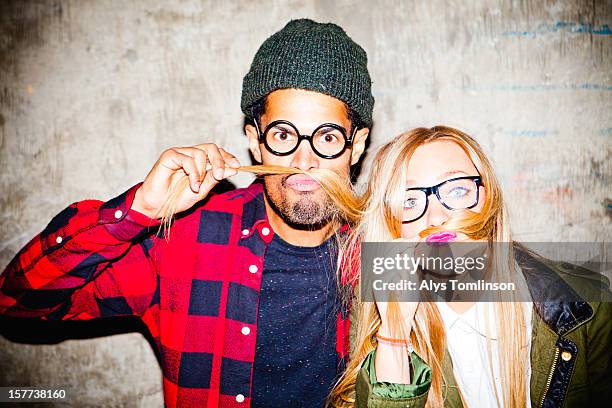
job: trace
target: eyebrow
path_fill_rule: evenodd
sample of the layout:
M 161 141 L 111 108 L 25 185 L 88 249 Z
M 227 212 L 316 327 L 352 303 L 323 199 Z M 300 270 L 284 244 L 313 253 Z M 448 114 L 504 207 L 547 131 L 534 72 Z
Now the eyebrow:
M 328 121 L 326 122 L 322 122 L 314 127 L 313 127 L 311 132 L 306 132 L 310 134 L 316 129 L 335 129 L 332 125 L 337 126 L 343 130 L 346 135 L 347 130 L 344 126 L 333 121 Z M 272 128 L 292 126 L 297 129 L 299 133 L 304 133 L 294 123 L 284 119 L 280 119 L 290 123 L 278 123 Z M 267 124 L 264 128 L 265 129 L 269 127 L 271 123 L 277 121 L 275 120 Z
M 469 174 L 464 171 L 460 170 L 454 170 L 443 173 L 435 180 L 437 181 L 434 185 L 438 184 L 438 182 L 441 182 L 449 177 L 458 174 L 462 174 L 467 175 Z M 411 179 L 408 179 L 406 183 L 406 188 L 412 188 L 417 186 L 411 186 L 411 184 L 415 184 L 415 180 Z

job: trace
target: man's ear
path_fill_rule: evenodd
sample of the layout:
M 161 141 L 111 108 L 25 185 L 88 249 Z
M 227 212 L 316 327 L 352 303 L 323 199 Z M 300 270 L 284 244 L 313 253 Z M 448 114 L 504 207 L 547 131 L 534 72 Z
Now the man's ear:
M 352 145 L 351 158 L 351 166 L 357 163 L 362 155 L 364 151 L 366 143 L 367 138 L 369 134 L 369 128 L 362 128 L 356 132 Z
M 254 125 L 248 124 L 245 127 L 245 132 L 248 138 L 249 145 L 249 149 L 255 159 L 258 163 L 262 163 L 262 157 L 261 153 L 258 133 Z

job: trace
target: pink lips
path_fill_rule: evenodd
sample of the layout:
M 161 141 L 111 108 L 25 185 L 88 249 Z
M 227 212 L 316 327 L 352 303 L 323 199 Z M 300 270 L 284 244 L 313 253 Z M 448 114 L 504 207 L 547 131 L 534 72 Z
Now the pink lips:
M 426 239 L 427 244 L 428 243 L 435 242 L 449 242 L 454 240 L 457 238 L 457 234 L 453 232 L 449 231 L 444 231 L 446 232 L 442 232 L 429 235 Z
M 319 183 L 312 178 L 304 174 L 296 174 L 291 176 L 286 180 L 286 184 L 293 189 L 300 192 L 306 192 L 315 190 L 320 187 Z

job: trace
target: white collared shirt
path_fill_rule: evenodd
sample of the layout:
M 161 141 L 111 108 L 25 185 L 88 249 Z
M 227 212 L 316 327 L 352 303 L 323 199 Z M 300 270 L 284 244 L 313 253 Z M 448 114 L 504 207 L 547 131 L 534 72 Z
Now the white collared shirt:
M 494 303 L 486 302 L 479 302 L 462 314 L 458 314 L 442 301 L 437 303 L 445 326 L 448 348 L 453 364 L 454 376 L 466 402 L 468 407 L 504 407 L 500 375 L 499 358 L 497 344 L 497 334 Z M 532 303 L 524 302 L 524 311 L 528 350 L 531 346 L 531 325 Z M 487 350 L 487 339 L 486 312 L 487 308 L 490 321 L 491 352 L 493 369 L 492 377 Z M 529 396 L 531 368 L 527 363 L 526 389 L 527 393 L 527 408 L 531 407 Z M 500 400 L 499 405 L 495 395 L 494 387 L 496 387 Z

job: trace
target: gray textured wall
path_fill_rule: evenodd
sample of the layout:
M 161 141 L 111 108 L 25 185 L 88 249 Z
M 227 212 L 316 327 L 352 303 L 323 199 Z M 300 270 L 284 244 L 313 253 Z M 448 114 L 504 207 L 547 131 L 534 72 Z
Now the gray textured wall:
M 479 139 L 491 156 L 505 188 L 516 235 L 523 240 L 611 241 L 612 235 L 611 151 L 612 125 L 611 1 L 462 1 L 226 1 L 3 1 L 0 9 L 0 268 L 61 209 L 71 202 L 87 198 L 109 199 L 142 179 L 165 147 L 216 141 L 248 163 L 247 146 L 239 106 L 241 81 L 259 44 L 292 18 L 306 17 L 339 23 L 368 53 L 376 102 L 371 151 L 399 132 L 413 127 L 443 124 L 459 127 Z M 72 385 L 80 406 L 154 406 L 162 404 L 160 371 L 151 348 L 139 333 L 130 333 L 94 339 L 62 341 L 55 345 L 30 345 L 0 337 L 0 385 Z M 251 178 L 243 175 L 233 178 L 238 187 L 247 184 Z

